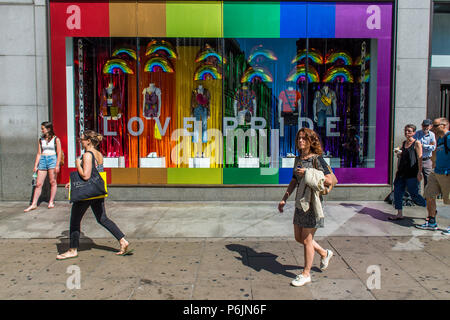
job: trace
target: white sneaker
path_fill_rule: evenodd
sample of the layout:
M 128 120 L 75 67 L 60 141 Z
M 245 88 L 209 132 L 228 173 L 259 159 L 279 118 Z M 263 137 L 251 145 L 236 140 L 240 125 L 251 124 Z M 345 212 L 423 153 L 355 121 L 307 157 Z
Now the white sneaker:
M 291 282 L 291 286 L 292 285 L 297 287 L 302 286 L 307 283 L 311 282 L 311 276 L 306 277 L 301 274 L 300 274 Z
M 333 253 L 332 251 L 327 249 L 327 256 L 325 258 L 321 259 L 320 269 L 322 270 L 326 270 L 328 266 L 329 262 L 329 261 L 333 255 Z

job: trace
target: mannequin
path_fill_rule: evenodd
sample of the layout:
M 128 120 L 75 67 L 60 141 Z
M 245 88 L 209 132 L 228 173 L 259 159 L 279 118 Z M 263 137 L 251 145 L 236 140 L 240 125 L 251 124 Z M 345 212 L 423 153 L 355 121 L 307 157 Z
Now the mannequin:
M 336 93 L 328 88 L 326 84 L 321 89 L 316 91 L 313 103 L 313 108 L 314 120 L 319 128 L 324 128 L 326 125 L 326 118 L 331 117 L 335 117 L 337 113 L 337 102 Z
M 121 118 L 121 101 L 120 92 L 119 94 L 111 81 L 103 91 L 101 99 L 102 115 L 104 117 L 110 117 L 114 120 Z
M 278 97 L 279 101 L 278 106 L 278 114 L 279 118 L 284 117 L 285 119 L 285 124 L 290 125 L 296 125 L 300 116 L 301 110 L 301 93 L 297 91 L 291 86 L 289 86 L 288 89 L 281 92 Z
M 207 121 L 210 116 L 210 99 L 211 101 L 210 93 L 208 89 L 199 84 L 197 88 L 192 91 L 191 100 L 191 116 L 195 117 L 197 122 L 201 120 L 202 124 L 202 143 L 207 143 Z M 198 142 L 198 132 L 194 132 L 193 142 L 196 143 Z
M 161 111 L 161 90 L 156 87 L 154 83 L 150 83 L 148 87 L 144 88 L 142 93 L 143 97 L 143 114 L 146 119 L 151 119 L 160 117 Z
M 234 108 L 234 114 L 238 119 L 239 125 L 245 125 L 250 123 L 252 117 L 256 116 L 257 107 L 256 96 L 253 90 L 251 90 L 245 85 L 238 89 L 235 94 L 233 106 Z

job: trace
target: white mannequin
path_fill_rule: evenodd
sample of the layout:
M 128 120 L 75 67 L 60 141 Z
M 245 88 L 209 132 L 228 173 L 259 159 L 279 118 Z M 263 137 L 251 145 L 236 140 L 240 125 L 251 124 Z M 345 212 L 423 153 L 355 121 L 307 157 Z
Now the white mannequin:
M 254 113 L 253 111 L 252 117 L 255 117 L 256 115 L 257 107 L 256 98 L 252 100 L 253 107 Z M 238 102 L 235 98 L 233 105 L 234 109 L 234 114 L 238 119 L 238 115 L 237 106 Z M 246 120 L 242 117 L 239 117 L 241 121 L 239 121 L 239 125 L 244 125 L 245 121 Z M 243 90 L 247 90 L 248 88 L 247 86 L 243 86 L 242 88 Z
M 283 102 L 282 100 L 279 100 L 278 107 L 278 112 L 279 118 L 281 118 L 281 114 L 282 110 Z M 300 98 L 297 102 L 297 105 L 300 110 L 301 103 L 301 100 Z M 294 91 L 295 89 L 291 86 L 289 86 L 288 89 L 288 91 Z M 298 116 L 300 117 L 300 111 Z
M 316 91 L 314 100 L 313 105 L 314 122 L 318 122 L 318 118 L 316 110 L 317 101 L 320 97 L 320 90 Z M 332 102 L 333 113 L 332 117 L 336 116 L 337 112 L 337 105 L 335 99 Z M 325 94 L 328 95 L 330 90 L 329 91 L 329 87 L 326 85 L 324 85 L 322 89 Z
M 158 111 L 157 118 L 159 118 L 161 113 L 161 91 L 160 89 L 156 87 L 154 83 L 150 83 L 148 87 L 144 88 L 143 93 L 142 91 L 143 99 L 143 111 L 145 107 L 145 94 L 147 93 L 151 94 L 151 93 L 155 92 L 158 97 Z M 147 118 L 150 119 L 152 118 Z

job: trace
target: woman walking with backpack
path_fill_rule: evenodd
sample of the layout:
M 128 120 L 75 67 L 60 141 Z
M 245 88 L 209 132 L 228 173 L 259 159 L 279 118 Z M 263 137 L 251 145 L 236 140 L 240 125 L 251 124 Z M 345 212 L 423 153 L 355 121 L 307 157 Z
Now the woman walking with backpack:
M 48 206 L 49 209 L 54 208 L 54 201 L 57 190 L 57 186 L 56 177 L 60 170 L 60 165 L 62 157 L 62 152 L 60 139 L 54 134 L 52 122 L 41 122 L 41 131 L 42 135 L 38 143 L 38 149 L 33 172 L 38 174 L 34 193 L 32 203 L 24 212 L 29 212 L 37 208 L 37 203 L 42 191 L 43 184 L 48 173 L 51 187 L 50 198 Z
M 334 182 L 332 174 L 326 162 L 321 156 L 323 152 L 318 135 L 312 130 L 307 128 L 303 128 L 298 131 L 295 139 L 295 143 L 300 155 L 296 157 L 292 179 L 283 198 L 280 202 L 278 206 L 279 211 L 282 212 L 287 200 L 297 187 L 296 200 L 296 205 L 293 222 L 294 226 L 294 233 L 296 241 L 304 245 L 304 256 L 305 264 L 303 272 L 294 279 L 290 284 L 294 286 L 302 286 L 311 281 L 310 271 L 312 266 L 315 251 L 322 257 L 320 267 L 323 271 L 327 268 L 330 260 L 333 255 L 333 251 L 323 249 L 314 239 L 314 234 L 318 228 L 324 227 L 324 220 L 322 208 L 322 198 L 318 193 L 321 188 L 332 186 Z M 317 190 L 305 185 L 306 175 L 316 177 Z
M 133 250 L 128 250 L 129 244 L 124 235 L 114 222 L 107 217 L 104 202 L 104 198 L 79 201 L 73 203 L 71 211 L 70 224 L 70 247 L 68 251 L 62 254 L 57 255 L 57 260 L 64 260 L 77 257 L 78 253 L 79 242 L 81 227 L 81 221 L 85 213 L 90 206 L 99 224 L 106 228 L 119 242 L 120 248 L 116 255 L 125 255 L 130 254 Z M 83 149 L 86 151 L 82 157 L 82 160 L 78 158 L 76 162 L 77 171 L 83 180 L 87 180 L 91 177 L 93 166 L 101 173 L 103 170 L 103 155 L 97 150 L 103 137 L 94 131 L 90 130 L 86 130 L 80 139 Z M 65 186 L 68 188 L 69 184 Z

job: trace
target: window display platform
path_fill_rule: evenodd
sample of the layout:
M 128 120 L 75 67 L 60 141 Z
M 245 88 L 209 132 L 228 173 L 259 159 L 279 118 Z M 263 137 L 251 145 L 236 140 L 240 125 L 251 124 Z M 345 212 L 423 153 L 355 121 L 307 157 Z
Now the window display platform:
M 143 168 L 165 168 L 166 166 L 166 161 L 165 157 L 149 157 L 145 158 L 140 158 L 140 167 Z

